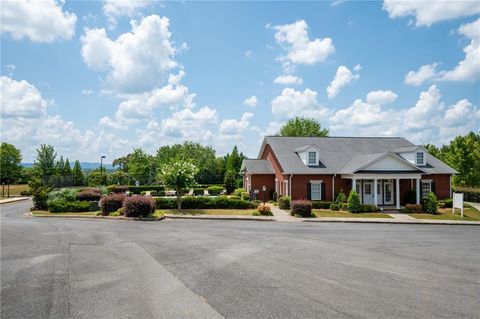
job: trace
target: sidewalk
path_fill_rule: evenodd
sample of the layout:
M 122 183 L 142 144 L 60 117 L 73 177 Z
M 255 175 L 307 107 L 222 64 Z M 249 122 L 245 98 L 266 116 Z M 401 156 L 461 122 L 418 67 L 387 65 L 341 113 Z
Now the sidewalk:
M 21 201 L 30 199 L 30 197 L 9 197 L 11 198 L 2 199 L 0 200 L 0 204 L 12 203 L 13 202 Z
M 465 204 L 467 204 L 471 206 L 480 211 L 480 203 L 469 202 L 465 202 Z
M 278 208 L 277 206 L 271 205 L 271 210 L 274 216 L 276 221 L 285 222 L 297 222 L 300 221 L 296 218 L 292 216 L 285 211 Z

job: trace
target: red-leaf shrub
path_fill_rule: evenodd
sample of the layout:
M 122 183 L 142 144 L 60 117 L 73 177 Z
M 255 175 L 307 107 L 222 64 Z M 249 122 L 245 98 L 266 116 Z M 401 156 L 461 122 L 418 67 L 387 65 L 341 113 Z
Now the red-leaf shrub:
M 298 215 L 302 217 L 311 217 L 312 215 L 312 205 L 311 201 L 303 200 L 296 200 L 291 202 L 291 215 L 294 215 L 292 216 Z
M 109 215 L 109 213 L 114 212 L 121 208 L 122 208 L 124 200 L 125 200 L 125 196 L 120 194 L 113 194 L 106 196 L 101 199 L 101 205 L 102 215 L 107 216 L 105 215 Z
M 272 214 L 270 205 L 261 203 L 258 207 L 257 210 L 258 213 L 263 216 L 270 216 L 274 215 Z
M 76 196 L 77 200 L 82 201 L 99 201 L 102 195 L 100 191 L 100 190 L 89 189 L 79 192 Z
M 155 212 L 155 200 L 149 197 L 137 196 L 132 197 L 127 197 L 123 203 L 123 207 L 124 215 L 128 217 L 146 217 L 151 214 Z

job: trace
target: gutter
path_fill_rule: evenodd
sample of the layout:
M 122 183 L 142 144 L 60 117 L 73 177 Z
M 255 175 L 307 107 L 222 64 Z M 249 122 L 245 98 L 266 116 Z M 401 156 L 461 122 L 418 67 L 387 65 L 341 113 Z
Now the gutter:
M 292 187 L 292 180 L 293 174 L 290 174 L 289 181 L 289 196 L 292 197 L 291 189 Z
M 336 173 L 335 173 L 332 178 L 332 203 L 335 203 L 335 181 Z

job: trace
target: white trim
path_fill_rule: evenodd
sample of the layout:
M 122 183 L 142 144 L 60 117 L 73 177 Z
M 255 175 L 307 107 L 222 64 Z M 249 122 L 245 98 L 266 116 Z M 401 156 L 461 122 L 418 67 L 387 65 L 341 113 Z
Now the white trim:
M 428 195 L 428 193 L 432 192 L 432 180 L 421 180 L 421 197 L 424 198 Z M 426 186 L 428 183 L 429 187 L 429 191 L 425 193 L 423 187 L 424 183 Z
M 426 152 L 422 150 L 420 151 L 417 149 L 414 153 L 414 157 L 415 165 L 420 166 L 426 166 Z M 418 162 L 418 154 L 421 153 L 423 154 L 422 160 L 423 158 L 423 162 L 421 163 Z
M 324 181 L 322 180 L 311 180 L 308 182 L 313 183 L 321 183 Z
M 394 181 L 396 181 L 395 187 L 396 199 L 396 209 L 400 209 L 400 179 L 398 178 Z
M 317 159 L 317 151 L 308 150 L 307 153 L 307 158 L 306 156 L 307 164 L 308 166 L 312 165 L 316 165 L 318 164 Z M 314 154 L 314 158 L 312 163 L 310 160 L 310 154 L 312 153 Z
M 370 174 L 343 174 L 342 173 L 341 178 L 346 179 L 358 179 L 356 180 L 365 179 L 394 179 L 398 178 L 403 179 L 414 179 L 421 178 L 422 173 L 406 174 L 386 174 L 378 173 L 372 174 L 374 173 Z
M 310 196 L 311 200 L 323 200 L 322 197 L 322 190 L 323 192 L 322 185 L 322 181 L 314 180 L 315 181 L 310 181 L 311 186 L 310 189 Z M 314 184 L 315 186 L 319 185 L 319 198 L 313 198 L 312 187 Z

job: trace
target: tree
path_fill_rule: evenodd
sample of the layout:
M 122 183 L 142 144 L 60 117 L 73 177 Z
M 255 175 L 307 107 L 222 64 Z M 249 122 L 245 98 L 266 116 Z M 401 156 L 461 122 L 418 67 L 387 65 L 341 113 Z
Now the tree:
M 56 153 L 53 146 L 49 145 L 42 144 L 38 150 L 37 148 L 37 155 L 35 159 L 34 166 L 37 172 L 41 176 L 49 176 L 54 175 L 55 171 L 55 165 Z
M 235 145 L 231 153 L 226 155 L 226 171 L 224 175 L 224 184 L 227 177 L 227 173 L 231 175 L 232 173 L 234 174 L 235 178 L 235 186 L 233 187 L 241 187 L 243 180 L 240 174 L 241 165 L 246 156 L 242 153 L 239 154 L 237 146 Z M 229 183 L 230 181 L 231 176 L 229 176 Z
M 47 205 L 48 195 L 52 188 L 44 184 L 42 180 L 39 176 L 34 176 L 29 182 L 29 188 L 32 190 L 34 208 L 38 210 L 43 210 L 47 209 Z
M 131 154 L 126 154 L 128 155 L 115 159 L 112 163 L 113 167 L 118 167 L 118 169 L 126 173 L 128 172 L 128 164 Z
M 127 163 L 127 168 L 130 176 L 141 184 L 145 184 L 150 181 L 152 172 L 149 157 L 149 155 L 140 148 L 135 148 L 131 154 L 129 154 L 129 159 Z
M 22 172 L 22 168 L 21 164 L 22 156 L 20 151 L 14 145 L 2 142 L 0 146 L 0 179 L 2 183 L 10 184 L 14 182 L 20 178 Z
M 85 179 L 84 173 L 83 172 L 79 161 L 77 160 L 76 160 L 73 168 L 72 173 L 74 180 L 74 185 L 76 186 L 80 186 L 84 185 Z
M 202 145 L 198 143 L 190 142 L 187 141 L 182 144 L 177 144 L 170 146 L 166 146 L 160 147 L 157 151 L 156 156 L 159 167 L 169 163 L 175 162 L 179 160 L 182 161 L 186 161 L 194 163 L 198 171 L 195 177 L 196 181 L 200 183 L 211 183 L 220 181 L 221 184 L 223 176 L 217 177 L 215 173 L 216 171 L 215 158 L 216 160 L 215 151 L 212 147 Z
M 64 173 L 65 165 L 64 161 L 63 156 L 60 156 L 60 159 L 56 161 L 55 170 L 55 174 L 58 175 L 63 175 Z
M 64 166 L 63 174 L 64 176 L 68 176 L 72 175 L 72 170 L 70 165 L 69 160 L 70 159 L 66 158 Z
M 193 164 L 187 161 L 180 160 L 172 163 L 163 164 L 159 169 L 159 179 L 168 187 L 172 189 L 176 190 L 177 202 L 177 208 L 181 210 L 181 193 L 183 189 L 188 189 L 196 184 L 195 177 L 197 175 L 198 171 L 197 167 Z
M 104 185 L 108 184 L 109 180 L 109 176 L 105 171 L 105 170 L 98 168 L 91 170 L 86 176 L 86 179 L 88 186 L 95 186 Z
M 281 136 L 302 137 L 327 137 L 329 133 L 329 129 L 322 129 L 320 123 L 314 119 L 300 117 L 296 117 L 290 120 L 282 126 L 279 132 L 276 134 Z
M 226 171 L 224 179 L 224 185 L 227 191 L 227 193 L 231 194 L 235 189 L 237 187 L 236 176 L 237 178 L 237 173 L 231 169 Z

